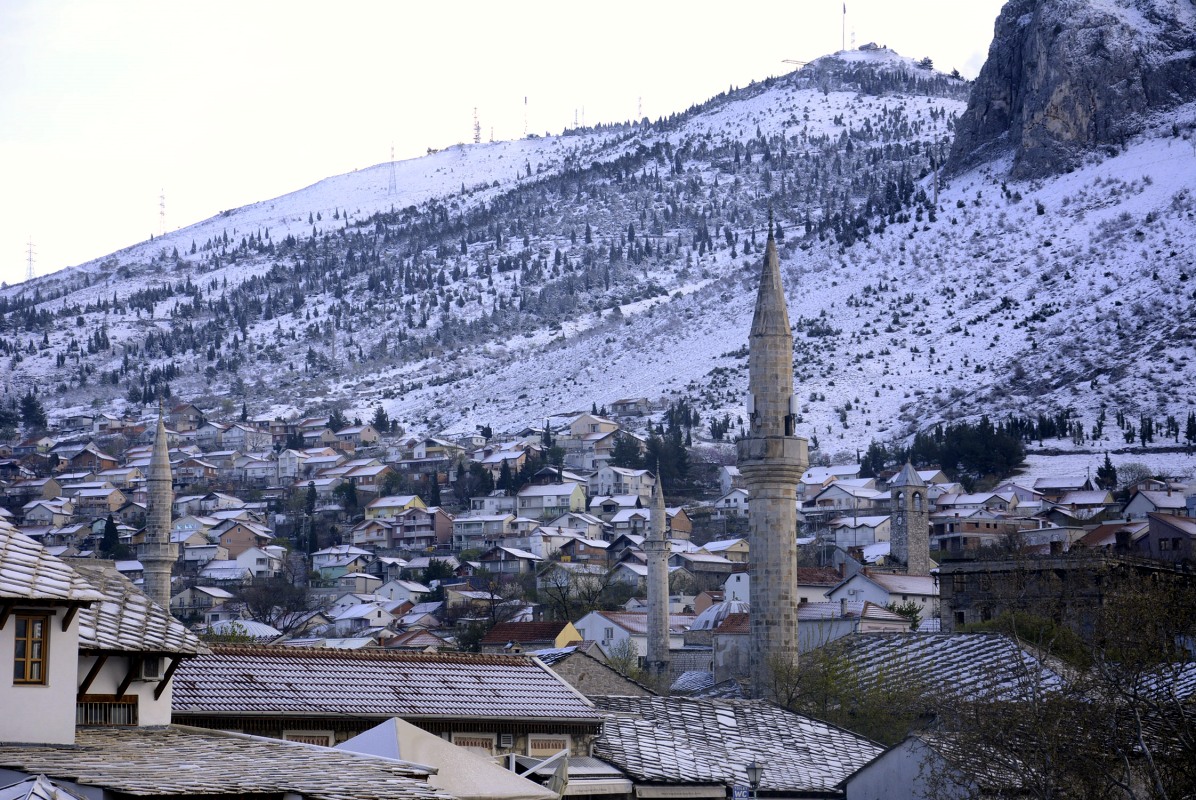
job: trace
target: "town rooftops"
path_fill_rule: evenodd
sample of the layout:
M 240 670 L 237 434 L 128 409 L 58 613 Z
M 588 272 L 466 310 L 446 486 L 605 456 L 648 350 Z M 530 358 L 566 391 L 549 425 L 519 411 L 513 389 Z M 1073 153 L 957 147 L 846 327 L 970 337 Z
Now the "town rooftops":
M 245 716 L 268 715 L 389 717 L 398 715 L 405 719 L 460 718 L 516 720 L 547 720 L 598 725 L 600 718 L 589 702 L 540 664 L 528 656 L 451 653 L 428 654 L 387 651 L 348 651 L 320 649 L 216 646 L 212 652 L 183 663 L 175 676 L 173 704 L 175 719 L 184 720 L 189 716 Z
M 174 725 L 163 728 L 77 727 L 74 746 L 34 745 L 0 745 L 0 767 L 102 789 L 117 796 L 163 797 L 301 797 L 317 800 L 451 800 L 452 796 L 434 789 L 426 781 L 428 768 L 397 760 L 361 755 L 324 747 L 239 734 Z
M 753 760 L 767 765 L 759 788 L 765 792 L 790 796 L 837 796 L 835 785 L 883 751 L 879 745 L 850 732 L 762 701 L 693 699 L 680 697 L 596 696 L 595 705 L 607 714 L 602 736 L 594 743 L 594 755 L 613 764 L 640 783 L 699 784 L 728 787 L 749 785 L 744 767 Z
M 90 585 L 64 562 L 48 553 L 39 543 L 19 532 L 0 526 L 0 601 L 47 601 L 68 604 L 86 604 L 103 599 L 101 593 Z
M 1025 651 L 1011 637 L 993 633 L 956 634 L 932 633 L 874 633 L 843 637 L 815 651 L 828 650 L 834 657 L 844 659 L 850 673 L 860 676 L 864 684 L 900 681 L 906 685 L 923 684 L 926 691 L 949 692 L 963 698 L 994 700 L 1015 700 L 1032 693 L 1062 687 L 1061 676 Z
M 198 638 L 168 612 L 155 604 L 139 589 L 107 562 L 76 558 L 70 566 L 102 596 L 102 601 L 79 612 L 79 649 L 85 651 L 167 653 L 189 656 L 201 652 L 204 648 Z
M 553 642 L 562 631 L 568 623 L 557 621 L 551 622 L 509 622 L 499 623 L 489 630 L 481 640 L 481 644 L 503 644 L 507 642 L 526 643 Z

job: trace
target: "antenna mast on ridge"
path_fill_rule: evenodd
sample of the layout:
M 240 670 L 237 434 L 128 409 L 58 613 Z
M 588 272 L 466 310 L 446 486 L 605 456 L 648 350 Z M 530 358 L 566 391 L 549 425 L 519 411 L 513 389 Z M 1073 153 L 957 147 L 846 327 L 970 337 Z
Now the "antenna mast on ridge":
M 394 145 L 392 140 L 390 151 L 390 163 L 388 189 L 388 195 L 393 195 L 397 193 L 397 182 L 395 168 L 395 164 Z
M 165 194 L 164 188 L 160 190 L 159 205 L 159 236 L 165 235 L 166 230 L 166 217 Z
M 35 254 L 33 241 L 30 234 L 27 244 L 27 258 L 26 281 L 30 281 L 35 277 L 34 264 L 35 259 L 34 258 Z
M 473 144 L 481 144 L 481 128 L 478 116 L 477 106 L 473 108 Z
M 523 135 L 525 139 L 528 134 L 528 98 L 526 95 L 524 98 L 524 124 Z

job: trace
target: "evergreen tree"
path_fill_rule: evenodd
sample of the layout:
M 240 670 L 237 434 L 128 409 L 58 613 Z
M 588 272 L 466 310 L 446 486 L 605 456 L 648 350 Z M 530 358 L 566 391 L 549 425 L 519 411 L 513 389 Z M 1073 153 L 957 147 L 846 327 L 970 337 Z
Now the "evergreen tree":
M 390 420 L 387 413 L 383 407 L 380 405 L 375 408 L 374 416 L 371 421 L 372 426 L 381 433 L 387 433 L 390 429 Z
M 1196 442 L 1196 412 L 1189 412 L 1186 423 L 1184 436 L 1186 442 L 1190 445 Z
M 100 550 L 105 558 L 114 558 L 120 544 L 117 526 L 112 515 L 113 514 L 109 514 L 106 519 L 100 546 Z
M 47 419 L 44 409 L 32 389 L 20 399 L 20 407 L 21 419 L 27 430 L 44 430 L 47 426 Z
M 1103 464 L 1099 467 L 1096 473 L 1096 482 L 1099 487 L 1110 491 L 1117 488 L 1117 472 L 1107 452 Z
M 329 417 L 328 427 L 334 432 L 338 431 L 349 426 L 349 422 L 340 409 L 334 409 L 331 413 Z

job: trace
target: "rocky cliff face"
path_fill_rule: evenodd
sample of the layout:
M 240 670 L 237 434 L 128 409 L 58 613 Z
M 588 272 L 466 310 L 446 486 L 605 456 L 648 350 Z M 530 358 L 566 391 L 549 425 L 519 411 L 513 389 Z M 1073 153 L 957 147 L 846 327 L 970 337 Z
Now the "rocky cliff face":
M 987 60 L 974 85 L 967 109 L 958 121 L 949 167 L 956 171 L 1003 152 L 1014 152 L 1012 176 L 1021 178 L 1053 174 L 1071 169 L 1085 150 L 1102 145 L 1117 145 L 1139 130 L 1146 114 L 1196 99 L 1196 3 L 1192 0 L 1010 0 L 999 15 Z

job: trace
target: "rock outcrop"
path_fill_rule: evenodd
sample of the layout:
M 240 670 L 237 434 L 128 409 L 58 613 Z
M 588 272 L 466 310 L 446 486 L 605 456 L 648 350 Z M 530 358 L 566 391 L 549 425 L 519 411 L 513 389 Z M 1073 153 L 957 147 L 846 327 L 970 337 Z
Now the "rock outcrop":
M 988 57 L 974 85 L 967 109 L 958 121 L 948 168 L 954 172 L 1011 150 L 1014 156 L 1012 176 L 1020 179 L 1070 170 L 1087 149 L 1118 144 L 1140 130 L 1147 114 L 1196 99 L 1196 4 L 1191 0 L 1010 0 L 999 15 Z

